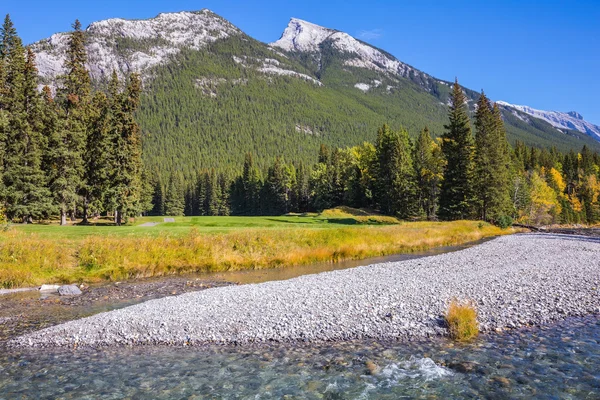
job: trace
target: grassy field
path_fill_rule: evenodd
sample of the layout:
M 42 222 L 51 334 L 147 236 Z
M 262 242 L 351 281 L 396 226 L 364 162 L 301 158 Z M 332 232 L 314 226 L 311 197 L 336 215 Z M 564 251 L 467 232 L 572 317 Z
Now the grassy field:
M 475 221 L 437 222 L 401 222 L 393 218 L 373 215 L 355 210 L 335 209 L 316 215 L 293 215 L 277 217 L 177 217 L 173 223 L 164 223 L 162 217 L 147 217 L 138 219 L 130 225 L 117 227 L 101 221 L 91 226 L 59 226 L 55 224 L 14 225 L 0 234 L 0 287 L 9 288 L 38 285 L 44 283 L 97 282 L 195 272 L 206 272 L 291 266 L 326 261 L 337 261 L 419 251 L 434 247 L 459 244 L 487 237 L 514 232 Z M 140 226 L 149 222 L 159 222 L 157 226 Z

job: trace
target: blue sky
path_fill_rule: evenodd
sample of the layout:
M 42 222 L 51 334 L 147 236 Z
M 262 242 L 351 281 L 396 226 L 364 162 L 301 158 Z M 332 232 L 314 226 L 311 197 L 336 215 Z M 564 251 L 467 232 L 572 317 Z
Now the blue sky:
M 456 76 L 463 85 L 475 90 L 484 89 L 491 98 L 548 110 L 578 111 L 588 120 L 600 125 L 600 109 L 598 99 L 600 88 L 600 0 L 544 1 L 513 0 L 493 1 L 376 1 L 318 1 L 310 0 L 290 2 L 272 0 L 252 1 L 232 0 L 172 1 L 136 0 L 72 1 L 4 0 L 0 13 L 10 13 L 19 33 L 27 44 L 61 31 L 67 31 L 75 18 L 79 18 L 84 26 L 96 20 L 116 17 L 144 19 L 163 12 L 208 8 L 232 22 L 248 34 L 264 42 L 270 42 L 279 38 L 291 16 L 347 32 L 391 53 L 401 60 L 440 79 L 451 80 Z

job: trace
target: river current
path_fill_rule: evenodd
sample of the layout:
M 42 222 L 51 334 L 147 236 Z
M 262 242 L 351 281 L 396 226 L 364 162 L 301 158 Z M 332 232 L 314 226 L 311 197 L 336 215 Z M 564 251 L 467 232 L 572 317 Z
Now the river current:
M 216 398 L 239 399 L 331 399 L 468 398 L 511 399 L 526 398 L 562 399 L 600 399 L 600 318 L 595 316 L 568 320 L 542 328 L 533 328 L 483 336 L 471 344 L 455 344 L 442 338 L 420 342 L 358 342 L 312 345 L 279 345 L 248 347 L 169 348 L 165 347 L 139 348 L 45 350 L 5 350 L 0 357 L 0 399 L 26 398 L 107 399 L 133 398 L 182 399 Z

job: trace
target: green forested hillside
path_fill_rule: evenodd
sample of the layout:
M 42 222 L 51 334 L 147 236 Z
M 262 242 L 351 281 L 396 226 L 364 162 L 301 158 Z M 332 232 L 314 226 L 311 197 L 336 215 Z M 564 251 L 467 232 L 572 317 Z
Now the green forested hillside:
M 344 55 L 333 50 L 323 57 L 318 72 L 314 67 L 314 61 L 308 56 L 284 55 L 247 36 L 235 36 L 209 45 L 201 50 L 185 50 L 166 65 L 157 68 L 146 86 L 138 117 L 144 133 L 144 155 L 148 168 L 155 175 L 167 176 L 178 170 L 186 177 L 196 176 L 198 170 L 207 168 L 240 171 L 245 152 L 252 153 L 259 168 L 264 169 L 276 156 L 283 156 L 286 160 L 313 163 L 319 145 L 323 143 L 333 147 L 354 145 L 374 140 L 373 134 L 384 122 L 396 127 L 404 126 L 414 138 L 424 126 L 428 126 L 435 137 L 441 135 L 446 118 L 449 86 L 438 81 L 414 82 L 408 79 L 387 76 L 375 71 L 343 65 Z M 542 147 L 557 146 L 560 150 L 579 149 L 585 143 L 594 148 L 600 148 L 600 144 L 583 134 L 565 135 L 540 120 L 532 127 L 511 114 L 505 113 L 509 140 Z M 320 80 L 323 85 L 295 76 L 282 76 L 258 71 L 266 59 L 278 68 L 306 74 Z M 380 81 L 366 93 L 354 87 L 355 83 Z M 475 92 L 467 91 L 469 97 L 474 98 Z

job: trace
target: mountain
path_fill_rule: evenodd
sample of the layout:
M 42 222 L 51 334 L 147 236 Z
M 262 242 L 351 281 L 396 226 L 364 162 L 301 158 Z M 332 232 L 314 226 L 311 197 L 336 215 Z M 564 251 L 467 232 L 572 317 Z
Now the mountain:
M 561 130 L 575 130 L 590 135 L 600 141 L 600 127 L 584 120 L 582 115 L 574 111 L 569 112 L 547 111 L 535 109 L 528 106 L 515 105 L 502 101 L 497 101 L 498 104 L 506 108 L 511 109 L 514 115 L 525 120 L 526 121 L 528 117 L 522 115 L 525 114 L 543 120 L 549 123 L 553 126 Z
M 406 127 L 413 138 L 426 124 L 435 135 L 440 135 L 446 122 L 448 96 L 453 83 L 437 79 L 397 59 L 390 54 L 344 33 L 292 18 L 280 39 L 270 45 L 257 41 L 226 20 L 208 10 L 195 12 L 165 13 L 148 20 L 111 19 L 92 23 L 86 30 L 90 72 L 100 88 L 114 68 L 122 77 L 132 71 L 141 72 L 144 82 L 144 92 L 138 117 L 144 136 L 144 157 L 153 174 L 168 178 L 174 171 L 192 179 L 200 168 L 240 169 L 246 152 L 251 152 L 259 166 L 263 168 L 279 155 L 288 160 L 314 163 L 321 142 L 330 146 L 349 146 L 375 140 L 377 128 L 384 123 Z M 531 116 L 526 119 L 507 108 L 503 112 L 510 141 L 520 140 L 529 145 L 579 150 L 584 144 L 600 150 L 600 143 L 578 130 L 558 130 L 545 120 Z M 42 83 L 55 85 L 65 56 L 67 34 L 61 33 L 31 45 L 36 54 Z M 471 110 L 479 93 L 465 88 Z
M 92 78 L 98 81 L 107 80 L 114 69 L 122 76 L 132 72 L 137 72 L 148 75 L 153 67 L 164 64 L 183 49 L 199 49 L 214 41 L 243 33 L 236 27 L 207 9 L 196 12 L 162 13 L 154 18 L 146 20 L 128 20 L 117 18 L 94 22 L 86 29 L 88 58 L 88 65 Z M 49 81 L 53 81 L 58 75 L 62 74 L 69 33 L 57 33 L 48 38 L 35 43 L 31 46 L 36 54 L 39 73 Z

